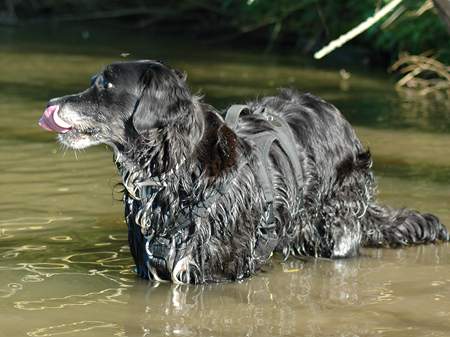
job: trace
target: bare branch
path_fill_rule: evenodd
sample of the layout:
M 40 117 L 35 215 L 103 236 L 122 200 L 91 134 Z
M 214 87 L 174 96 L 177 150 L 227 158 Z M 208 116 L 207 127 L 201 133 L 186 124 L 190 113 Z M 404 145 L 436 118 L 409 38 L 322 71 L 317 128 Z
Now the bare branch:
M 321 49 L 314 54 L 314 59 L 320 59 L 333 51 L 365 31 L 372 26 L 397 7 L 403 0 L 392 0 L 380 10 L 360 24 L 348 32 L 342 35 L 337 39 L 332 41 L 326 46 Z

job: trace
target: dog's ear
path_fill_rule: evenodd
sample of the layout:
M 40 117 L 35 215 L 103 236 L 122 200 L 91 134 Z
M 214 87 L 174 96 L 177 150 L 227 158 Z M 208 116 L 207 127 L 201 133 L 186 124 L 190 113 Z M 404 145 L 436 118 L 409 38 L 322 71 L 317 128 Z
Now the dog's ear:
M 137 102 L 135 108 L 132 118 L 133 125 L 136 131 L 141 134 L 151 129 L 156 128 L 174 123 L 182 123 L 189 113 L 192 108 L 192 97 L 185 82 L 185 76 L 178 72 L 159 64 L 149 66 L 140 79 L 141 93 Z

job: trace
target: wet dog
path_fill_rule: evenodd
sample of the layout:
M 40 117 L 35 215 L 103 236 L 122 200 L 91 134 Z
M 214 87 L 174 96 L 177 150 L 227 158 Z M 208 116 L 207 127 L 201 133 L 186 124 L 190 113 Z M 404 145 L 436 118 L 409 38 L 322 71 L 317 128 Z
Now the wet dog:
M 372 162 L 370 154 L 361 144 L 350 125 L 334 106 L 312 95 L 284 89 L 276 96 L 263 98 L 243 106 L 232 106 L 226 121 L 218 111 L 190 92 L 183 74 L 157 61 L 137 61 L 111 64 L 93 78 L 90 88 L 80 93 L 50 100 L 39 125 L 48 130 L 58 132 L 59 141 L 67 147 L 78 149 L 102 143 L 108 144 L 114 150 L 114 159 L 123 182 L 125 211 L 130 248 L 139 276 L 156 280 L 170 280 L 177 283 L 201 283 L 243 279 L 255 273 L 278 251 L 285 258 L 291 255 L 336 258 L 356 256 L 362 246 L 381 246 L 396 247 L 450 239 L 448 232 L 435 216 L 406 209 L 397 210 L 377 204 L 374 198 L 375 183 L 371 169 Z

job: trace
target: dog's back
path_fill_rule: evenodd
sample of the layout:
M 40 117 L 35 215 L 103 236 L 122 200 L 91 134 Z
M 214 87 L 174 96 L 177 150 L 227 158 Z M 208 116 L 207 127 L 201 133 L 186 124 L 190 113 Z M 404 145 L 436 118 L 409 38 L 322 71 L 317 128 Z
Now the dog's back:
M 404 245 L 434 242 L 438 240 L 449 240 L 449 235 L 446 229 L 435 216 L 406 209 L 397 210 L 377 204 L 375 198 L 375 181 L 371 170 L 372 160 L 369 151 L 364 148 L 350 125 L 334 106 L 310 94 L 300 94 L 292 90 L 282 90 L 278 96 L 267 97 L 250 104 L 251 109 L 256 110 L 262 108 L 269 113 L 275 113 L 285 119 L 292 129 L 299 159 L 306 173 L 304 180 L 298 184 L 302 194 L 302 215 L 297 220 L 299 224 L 292 225 L 299 228 L 290 232 L 297 232 L 296 237 L 282 237 L 287 228 L 280 228 L 281 250 L 287 252 L 287 244 L 293 254 L 329 257 L 345 257 L 357 254 L 360 246 L 387 246 L 396 247 Z M 247 121 L 237 132 L 245 137 L 250 133 L 262 131 Z M 270 169 L 280 175 L 289 176 L 289 166 L 284 166 L 273 162 Z M 280 197 L 277 207 L 280 213 L 292 212 L 291 206 Z M 289 187 L 285 186 L 278 192 L 285 193 Z

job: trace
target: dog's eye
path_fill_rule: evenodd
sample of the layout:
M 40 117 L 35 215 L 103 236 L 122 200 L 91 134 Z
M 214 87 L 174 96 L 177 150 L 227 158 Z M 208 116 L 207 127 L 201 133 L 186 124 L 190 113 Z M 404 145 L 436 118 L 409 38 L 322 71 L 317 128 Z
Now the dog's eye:
M 106 79 L 103 77 L 101 80 L 100 85 L 105 89 L 109 89 L 113 87 L 114 85 Z

